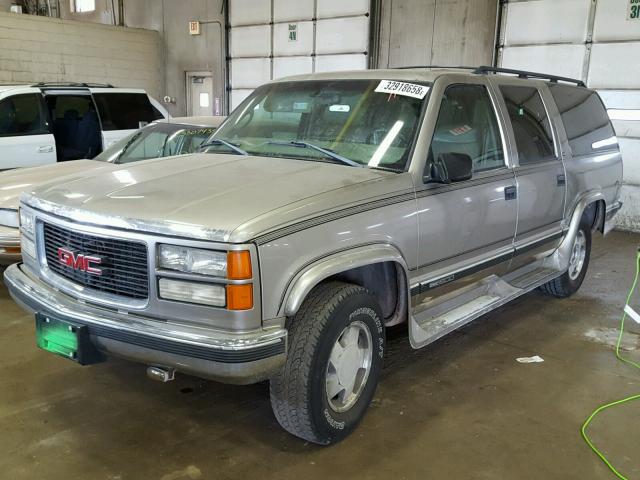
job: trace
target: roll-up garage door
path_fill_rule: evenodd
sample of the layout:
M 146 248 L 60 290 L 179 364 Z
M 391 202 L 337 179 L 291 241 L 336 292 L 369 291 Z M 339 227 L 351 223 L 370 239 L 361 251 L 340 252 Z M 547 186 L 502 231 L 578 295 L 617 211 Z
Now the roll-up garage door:
M 637 160 L 640 156 L 640 60 L 640 3 L 636 0 L 509 0 L 503 4 L 499 59 L 499 64 L 504 67 L 536 71 L 582 79 L 592 88 L 598 90 L 607 107 L 618 137 L 624 161 L 623 209 L 616 218 L 618 225 L 627 229 L 640 231 L 640 164 Z
M 337 70 L 349 70 L 366 69 L 368 65 L 370 10 L 370 0 L 231 0 L 229 12 L 230 34 L 230 63 L 231 109 L 235 108 L 253 89 L 270 80 L 290 75 Z

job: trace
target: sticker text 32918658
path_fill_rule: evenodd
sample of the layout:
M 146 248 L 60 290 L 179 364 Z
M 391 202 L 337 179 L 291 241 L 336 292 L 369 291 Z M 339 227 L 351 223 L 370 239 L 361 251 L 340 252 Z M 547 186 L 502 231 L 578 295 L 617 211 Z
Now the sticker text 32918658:
M 413 98 L 424 99 L 429 90 L 429 87 L 422 85 L 404 82 L 388 80 L 382 80 L 376 88 L 374 92 L 392 94 L 413 97 Z

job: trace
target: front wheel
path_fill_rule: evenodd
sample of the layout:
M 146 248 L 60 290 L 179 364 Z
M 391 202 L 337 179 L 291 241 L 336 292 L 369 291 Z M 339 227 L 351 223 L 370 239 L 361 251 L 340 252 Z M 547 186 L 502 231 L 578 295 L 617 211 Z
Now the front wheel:
M 592 233 L 590 226 L 586 223 L 582 222 L 576 235 L 570 256 L 569 265 L 567 270 L 564 274 L 542 286 L 541 289 L 545 292 L 553 296 L 560 298 L 565 298 L 574 294 L 580 287 L 586 275 L 589 263 L 591 247 Z
M 309 295 L 296 315 L 288 321 L 289 337 L 289 348 L 286 363 L 281 372 L 270 380 L 271 403 L 275 415 L 281 426 L 294 435 L 318 444 L 329 444 L 341 440 L 352 432 L 364 415 L 373 397 L 379 379 L 386 344 L 381 310 L 374 296 L 363 287 L 341 282 L 328 282 L 317 287 Z

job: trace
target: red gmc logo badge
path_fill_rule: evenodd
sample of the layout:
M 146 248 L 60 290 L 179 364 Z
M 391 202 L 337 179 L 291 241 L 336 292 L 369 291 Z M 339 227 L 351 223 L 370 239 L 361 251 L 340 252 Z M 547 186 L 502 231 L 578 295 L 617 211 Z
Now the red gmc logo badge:
M 60 263 L 75 270 L 79 270 L 94 275 L 102 275 L 102 270 L 94 266 L 102 264 L 102 259 L 98 257 L 79 254 L 61 247 L 58 250 L 58 259 Z

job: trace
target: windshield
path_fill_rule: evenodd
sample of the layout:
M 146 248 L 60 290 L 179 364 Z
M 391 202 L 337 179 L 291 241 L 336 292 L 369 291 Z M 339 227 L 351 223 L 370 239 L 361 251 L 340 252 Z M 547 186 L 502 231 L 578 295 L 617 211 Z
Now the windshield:
M 181 124 L 153 123 L 127 136 L 110 146 L 94 159 L 95 160 L 121 164 L 174 155 L 181 155 L 195 152 L 200 146 L 217 128 L 211 127 L 198 127 Z
M 423 103 L 429 88 L 424 85 L 375 80 L 345 80 L 315 81 L 272 83 L 259 88 L 233 112 L 221 128 L 215 133 L 207 147 L 206 152 L 232 152 L 231 145 L 251 155 L 282 157 L 404 171 L 419 123 Z

